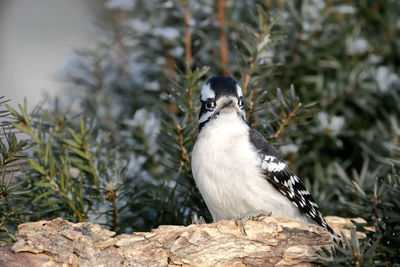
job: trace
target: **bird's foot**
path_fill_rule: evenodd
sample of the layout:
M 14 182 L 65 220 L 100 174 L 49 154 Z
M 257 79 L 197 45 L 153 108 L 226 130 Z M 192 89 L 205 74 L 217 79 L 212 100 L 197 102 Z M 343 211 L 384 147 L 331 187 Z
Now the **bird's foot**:
M 248 220 L 258 221 L 258 219 L 262 216 L 271 216 L 272 212 L 268 212 L 262 211 L 258 210 L 260 211 L 254 211 L 248 212 L 242 215 L 238 216 L 235 220 L 236 227 L 237 226 L 239 226 L 239 219 L 241 223 L 240 222 L 241 230 L 242 228 L 244 234 L 247 236 L 247 233 L 245 229 L 245 225 Z
M 205 220 L 202 216 L 198 217 L 196 213 L 195 215 L 192 216 L 192 224 L 198 224 L 196 225 L 202 224 L 206 224 L 206 222 Z

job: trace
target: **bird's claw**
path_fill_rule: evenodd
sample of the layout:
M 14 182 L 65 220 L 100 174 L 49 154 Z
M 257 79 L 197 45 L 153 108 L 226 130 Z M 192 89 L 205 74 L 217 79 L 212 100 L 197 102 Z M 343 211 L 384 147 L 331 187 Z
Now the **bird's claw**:
M 198 224 L 196 225 L 202 224 L 206 224 L 206 222 L 205 220 L 202 216 L 198 217 L 196 213 L 195 215 L 192 216 L 192 224 Z
M 238 226 L 239 226 L 238 220 L 239 221 L 240 219 L 241 223 L 240 225 L 243 232 L 247 237 L 247 231 L 246 233 L 245 225 L 248 220 L 257 221 L 262 216 L 271 216 L 272 212 L 266 213 L 267 212 L 257 211 L 255 212 L 247 213 L 241 216 L 238 216 L 235 220 L 235 225 Z

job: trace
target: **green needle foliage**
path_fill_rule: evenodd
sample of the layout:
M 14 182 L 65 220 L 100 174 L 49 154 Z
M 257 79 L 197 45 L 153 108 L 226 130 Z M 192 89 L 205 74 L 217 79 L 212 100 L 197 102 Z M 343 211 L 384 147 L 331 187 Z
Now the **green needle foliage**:
M 211 217 L 193 179 L 191 172 L 191 152 L 198 133 L 197 124 L 200 88 L 207 79 L 215 75 L 229 74 L 239 82 L 244 92 L 248 123 L 265 135 L 281 152 L 291 167 L 305 183 L 325 215 L 364 218 L 366 223 L 357 225 L 357 231 L 366 234 L 360 239 L 353 230 L 351 237 L 339 242 L 331 249 L 320 249 L 321 265 L 394 265 L 399 262 L 400 191 L 399 187 L 400 143 L 400 41 L 399 37 L 400 1 L 366 1 L 224 1 L 223 10 L 212 0 L 170 1 L 135 1 L 135 9 L 120 7 L 107 10 L 113 22 L 111 31 L 103 29 L 96 47 L 91 50 L 80 50 L 68 56 L 59 75 L 70 83 L 70 88 L 48 104 L 29 113 L 24 103 L 17 110 L 9 106 L 0 115 L 6 114 L 9 121 L 2 139 L 2 174 L 0 200 L 8 205 L 2 205 L 0 229 L 12 238 L 18 223 L 30 220 L 49 219 L 60 216 L 73 221 L 87 221 L 99 223 L 119 233 L 149 230 L 161 224 L 190 224 L 193 215 L 203 216 L 210 223 Z M 8 159 L 12 159 L 19 167 L 17 177 L 9 172 Z M 29 138 L 17 142 L 15 131 L 23 133 Z M 25 150 L 28 161 L 15 156 Z
M 16 135 L 8 123 L 7 125 L 7 118 L 9 118 L 10 114 L 4 106 L 8 101 L 4 97 L 0 97 L 0 117 L 2 120 L 1 126 L 2 130 L 0 142 L 0 243 L 4 243 L 9 239 L 15 240 L 15 233 L 17 225 L 21 222 L 21 218 L 28 212 L 22 209 L 21 207 L 29 190 L 27 190 L 23 181 L 20 177 L 20 172 L 24 166 L 26 156 L 22 153 L 27 147 L 27 141 L 18 141 Z

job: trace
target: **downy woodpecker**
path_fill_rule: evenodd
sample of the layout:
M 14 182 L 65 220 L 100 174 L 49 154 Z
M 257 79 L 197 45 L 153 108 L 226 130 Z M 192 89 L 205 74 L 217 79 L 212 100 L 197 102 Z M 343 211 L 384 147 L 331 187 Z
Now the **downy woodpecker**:
M 271 214 L 277 216 L 291 217 L 303 221 L 316 224 L 328 230 L 332 235 L 337 236 L 330 226 L 326 222 L 314 200 L 299 178 L 293 173 L 277 151 L 263 136 L 247 124 L 241 87 L 230 77 L 214 77 L 207 81 L 201 89 L 201 108 L 199 118 L 199 134 L 192 152 L 192 172 L 196 183 L 215 222 L 224 219 L 246 219 L 254 216 Z

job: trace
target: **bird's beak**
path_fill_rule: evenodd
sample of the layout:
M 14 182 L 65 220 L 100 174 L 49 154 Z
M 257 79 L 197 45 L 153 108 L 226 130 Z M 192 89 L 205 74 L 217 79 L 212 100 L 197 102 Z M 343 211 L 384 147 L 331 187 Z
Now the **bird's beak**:
M 236 110 L 240 110 L 240 109 L 237 103 L 239 101 L 233 96 L 223 96 L 218 99 L 216 105 L 218 110 L 224 112 L 231 112 Z
M 238 99 L 234 96 L 222 96 L 217 100 L 216 105 L 216 113 L 214 114 L 230 114 L 235 113 L 244 120 L 246 120 L 246 116 L 245 112 L 243 108 L 241 109 L 238 104 Z

